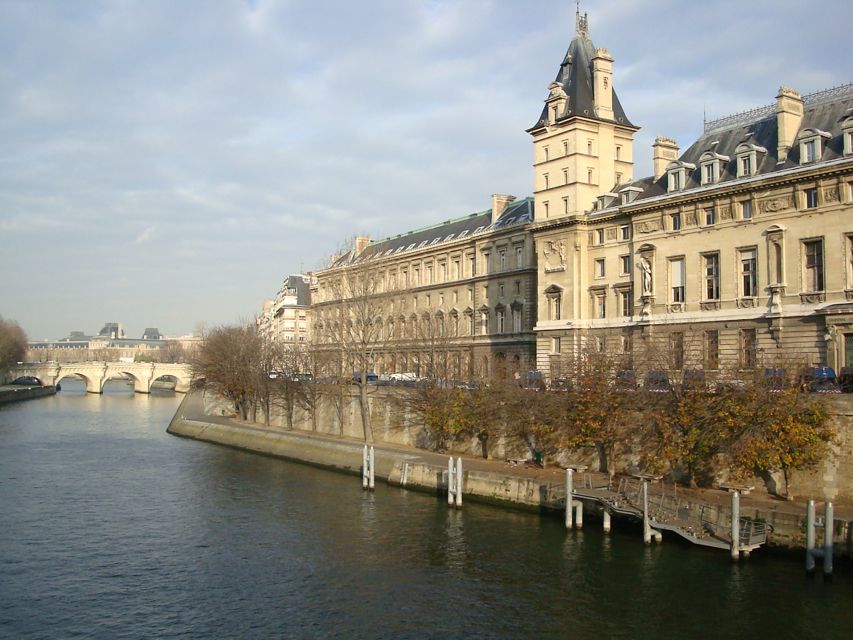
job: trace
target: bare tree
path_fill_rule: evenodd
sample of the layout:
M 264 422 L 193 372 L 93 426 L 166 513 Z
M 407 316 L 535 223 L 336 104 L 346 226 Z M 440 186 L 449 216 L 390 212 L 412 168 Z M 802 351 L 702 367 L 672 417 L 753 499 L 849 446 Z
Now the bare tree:
M 26 334 L 17 322 L 3 319 L 0 315 L 0 377 L 12 368 L 16 363 L 24 359 L 27 349 L 27 338 Z
M 369 413 L 368 374 L 372 373 L 376 349 L 381 340 L 380 320 L 385 314 L 385 303 L 378 291 L 377 274 L 366 265 L 349 263 L 341 265 L 326 275 L 328 304 L 322 307 L 324 316 L 316 324 L 319 341 L 318 347 L 326 351 L 328 355 L 337 354 L 337 374 L 340 379 L 351 379 L 357 386 L 364 440 L 371 443 L 373 439 Z

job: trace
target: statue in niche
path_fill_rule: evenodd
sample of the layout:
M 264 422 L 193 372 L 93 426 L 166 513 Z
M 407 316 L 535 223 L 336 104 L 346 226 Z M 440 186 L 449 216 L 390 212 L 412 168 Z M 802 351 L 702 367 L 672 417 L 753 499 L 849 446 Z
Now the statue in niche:
M 650 260 L 646 256 L 642 256 L 639 263 L 639 266 L 642 272 L 642 289 L 643 295 L 652 295 L 652 269 Z

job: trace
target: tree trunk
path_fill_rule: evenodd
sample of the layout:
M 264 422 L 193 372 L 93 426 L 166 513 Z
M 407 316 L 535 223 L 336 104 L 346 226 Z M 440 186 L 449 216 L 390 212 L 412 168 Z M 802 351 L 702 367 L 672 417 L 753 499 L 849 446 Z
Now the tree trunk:
M 373 436 L 370 424 L 366 380 L 366 373 L 363 373 L 361 381 L 359 384 L 359 398 L 361 417 L 365 442 L 372 443 L 373 441 Z
M 598 454 L 599 460 L 599 472 L 604 473 L 609 473 L 608 464 L 608 456 L 606 448 L 603 443 L 599 442 L 595 442 L 595 447 Z

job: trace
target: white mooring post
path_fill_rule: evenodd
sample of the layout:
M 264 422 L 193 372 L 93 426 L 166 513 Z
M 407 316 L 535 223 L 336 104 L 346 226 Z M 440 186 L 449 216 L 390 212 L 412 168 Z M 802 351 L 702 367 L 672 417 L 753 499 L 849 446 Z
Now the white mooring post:
M 448 505 L 452 506 L 454 504 L 455 490 L 455 466 L 453 457 L 450 457 L 448 461 L 448 477 L 447 481 L 448 497 Z
M 739 492 L 735 490 L 732 493 L 732 504 L 731 508 L 732 512 L 731 531 L 731 557 L 733 561 L 738 562 L 740 555 L 740 541 L 739 537 L 740 533 L 740 509 Z
M 643 504 L 643 540 L 646 545 L 651 544 L 651 530 L 648 513 L 648 482 L 644 478 L 642 482 Z
M 815 501 L 809 499 L 807 507 L 806 549 L 806 571 L 807 575 L 813 574 L 815 569 Z
M 603 529 L 604 533 L 609 534 L 611 530 L 611 515 L 609 510 L 605 507 L 603 510 Z
M 369 471 L 368 486 L 369 490 L 375 490 L 375 456 L 374 447 L 370 445 L 369 454 Z
M 363 450 L 362 478 L 362 483 L 363 489 L 367 489 L 369 484 L 368 477 L 368 466 L 369 462 L 368 457 L 368 449 L 367 445 L 364 445 Z
M 565 518 L 565 526 L 568 530 L 573 528 L 573 469 L 567 467 L 566 472 L 566 485 L 565 489 L 566 493 Z
M 461 457 L 457 457 L 455 479 L 455 504 L 456 508 L 461 508 L 462 506 L 463 477 L 462 465 L 462 461 Z
M 827 501 L 825 506 L 824 529 L 823 569 L 825 577 L 831 579 L 833 572 L 833 543 L 834 523 L 833 502 Z

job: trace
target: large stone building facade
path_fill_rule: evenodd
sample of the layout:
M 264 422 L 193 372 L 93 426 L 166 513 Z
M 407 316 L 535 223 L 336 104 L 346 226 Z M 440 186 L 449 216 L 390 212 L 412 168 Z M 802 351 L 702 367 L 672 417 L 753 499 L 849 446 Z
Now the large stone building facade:
M 363 347 L 370 353 L 371 369 L 380 374 L 399 373 L 459 380 L 490 376 L 515 376 L 534 367 L 535 359 L 535 338 L 532 330 L 536 319 L 535 288 L 536 262 L 529 228 L 533 218 L 533 200 L 495 195 L 490 210 L 379 241 L 357 238 L 351 250 L 332 261 L 331 266 L 316 273 L 316 287 L 312 299 L 317 343 L 332 350 L 347 340 L 340 328 L 355 315 L 353 298 L 363 298 L 363 324 L 371 324 L 370 334 L 359 337 Z M 353 276 L 360 278 L 361 286 L 352 286 Z M 341 285 L 349 277 L 350 286 Z
M 255 319 L 260 332 L 270 337 L 274 340 L 286 343 L 310 343 L 311 329 L 311 299 L 310 294 L 312 274 L 296 274 L 287 276 L 284 280 L 275 298 L 264 303 L 261 314 Z
M 536 215 L 532 231 L 537 252 L 537 367 L 552 378 L 565 375 L 571 362 L 589 349 L 617 355 L 625 368 L 664 368 L 676 375 L 684 369 L 704 369 L 714 377 L 787 364 L 853 366 L 853 84 L 805 96 L 783 87 L 772 105 L 707 123 L 702 134 L 683 154 L 673 139 L 658 137 L 653 148 L 654 176 L 633 180 L 632 126 L 613 91 L 613 61 L 608 51 L 593 47 L 585 17 L 578 16 L 577 32 L 562 63 L 539 120 L 528 132 L 533 136 Z

